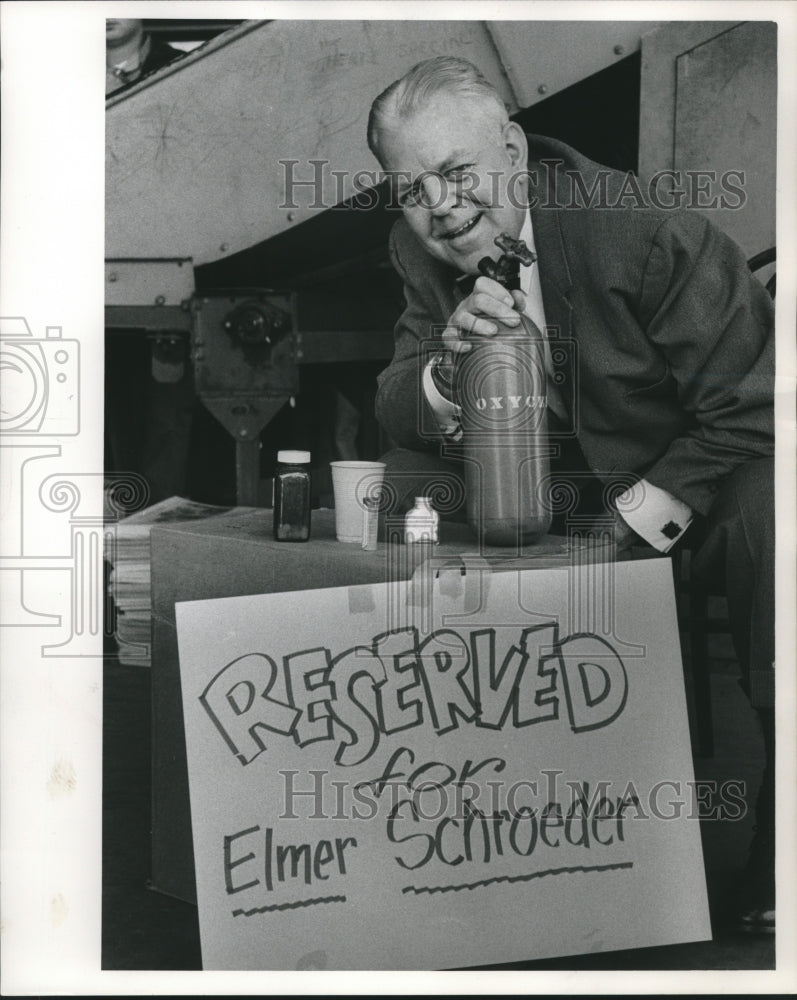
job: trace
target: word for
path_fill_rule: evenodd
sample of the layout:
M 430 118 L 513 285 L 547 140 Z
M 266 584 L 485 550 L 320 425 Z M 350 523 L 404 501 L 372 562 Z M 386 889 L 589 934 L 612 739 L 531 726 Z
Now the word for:
M 267 749 L 265 741 L 271 735 L 291 738 L 299 747 L 330 740 L 336 764 L 347 767 L 362 764 L 376 751 L 381 737 L 428 725 L 440 736 L 467 723 L 494 730 L 567 722 L 575 734 L 609 726 L 624 711 L 628 693 L 628 677 L 622 660 L 607 640 L 590 633 L 578 633 L 560 640 L 556 621 L 522 629 L 514 643 L 511 629 L 482 628 L 469 631 L 466 638 L 450 628 L 439 629 L 422 641 L 415 627 L 378 634 L 369 645 L 358 645 L 337 654 L 325 647 L 300 650 L 282 657 L 281 670 L 273 658 L 264 652 L 251 652 L 223 666 L 198 699 L 228 747 L 242 765 L 247 765 Z

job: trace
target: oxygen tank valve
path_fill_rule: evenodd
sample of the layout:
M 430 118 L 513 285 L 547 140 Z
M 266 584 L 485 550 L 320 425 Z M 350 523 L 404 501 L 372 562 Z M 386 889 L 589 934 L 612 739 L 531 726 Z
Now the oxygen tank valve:
M 516 283 L 520 265 L 529 266 L 536 261 L 537 257 L 526 245 L 524 241 L 512 238 L 507 233 L 502 233 L 494 241 L 496 246 L 504 252 L 497 262 L 488 257 L 482 258 L 479 262 L 478 267 L 481 273 L 507 287 Z

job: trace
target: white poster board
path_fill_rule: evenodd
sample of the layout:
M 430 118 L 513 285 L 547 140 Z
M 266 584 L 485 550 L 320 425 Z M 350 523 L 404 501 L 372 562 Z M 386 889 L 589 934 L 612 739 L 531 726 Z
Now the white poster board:
M 574 569 L 448 572 L 426 582 L 256 596 L 177 604 L 177 616 L 203 962 L 205 969 L 443 969 L 708 939 L 710 932 L 670 563 L 658 560 L 579 568 L 594 577 L 589 607 L 581 602 Z

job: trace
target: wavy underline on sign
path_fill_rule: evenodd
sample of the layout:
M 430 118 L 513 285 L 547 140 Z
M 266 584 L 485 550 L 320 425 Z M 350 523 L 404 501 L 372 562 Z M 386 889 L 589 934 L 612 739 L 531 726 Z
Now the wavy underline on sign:
M 470 890 L 498 883 L 513 883 L 527 881 L 552 875 L 595 872 L 633 868 L 633 862 L 621 862 L 612 864 L 589 866 L 572 866 L 539 871 L 515 876 L 498 876 L 466 884 L 427 887 L 407 886 L 402 889 L 402 894 L 413 892 L 417 894 L 426 893 L 447 892 L 465 890 Z
M 232 910 L 233 917 L 242 916 L 250 917 L 259 914 L 305 907 L 320 904 L 325 904 L 339 902 L 346 902 L 347 898 L 344 894 L 335 896 L 321 897 L 313 899 L 302 900 L 280 904 L 262 906 L 247 910 L 242 909 Z

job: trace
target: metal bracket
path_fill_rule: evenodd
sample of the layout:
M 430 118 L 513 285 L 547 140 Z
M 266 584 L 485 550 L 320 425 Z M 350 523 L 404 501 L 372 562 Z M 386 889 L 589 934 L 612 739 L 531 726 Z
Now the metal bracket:
M 236 440 L 236 475 L 238 504 L 256 505 L 259 465 L 259 434 L 288 400 L 298 392 L 297 344 L 294 295 L 256 289 L 250 293 L 199 297 L 193 299 L 192 350 L 197 395 L 205 406 Z

